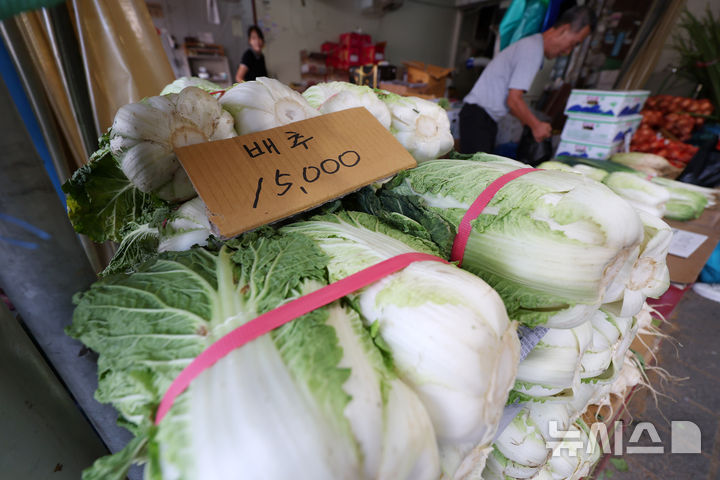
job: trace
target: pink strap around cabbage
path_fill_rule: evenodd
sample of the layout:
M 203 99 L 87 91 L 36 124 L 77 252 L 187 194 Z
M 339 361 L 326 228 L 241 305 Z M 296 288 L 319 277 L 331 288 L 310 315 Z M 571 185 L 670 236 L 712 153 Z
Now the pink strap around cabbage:
M 421 261 L 435 261 L 447 263 L 443 258 L 428 254 L 416 252 L 398 255 L 367 268 L 336 282 L 280 306 L 273 310 L 259 316 L 235 329 L 213 343 L 189 364 L 174 380 L 164 395 L 158 409 L 154 423 L 158 425 L 172 406 L 175 400 L 190 384 L 199 375 L 234 350 L 282 325 L 316 309 L 326 305 L 404 268 L 414 262 Z
M 488 185 L 467 210 L 458 226 L 457 232 L 451 252 L 451 261 L 456 261 L 459 267 L 462 264 L 467 243 L 472 229 L 471 222 L 479 216 L 501 188 L 511 181 L 521 176 L 531 172 L 540 170 L 533 168 L 524 168 L 515 170 L 501 176 Z

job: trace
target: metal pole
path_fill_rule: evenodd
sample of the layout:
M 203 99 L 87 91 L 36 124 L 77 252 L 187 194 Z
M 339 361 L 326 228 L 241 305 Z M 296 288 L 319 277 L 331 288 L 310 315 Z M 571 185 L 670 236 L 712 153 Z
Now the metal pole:
M 81 52 L 75 31 L 70 18 L 67 5 L 62 4 L 52 7 L 43 9 L 43 14 L 49 39 L 56 61 L 61 68 L 63 82 L 72 106 L 76 121 L 88 156 L 97 149 L 99 133 L 96 128 Z
M 0 34 L 12 59 L 36 117 L 46 144 L 51 155 L 60 181 L 64 183 L 70 177 L 69 163 L 62 146 L 57 128 L 51 120 L 52 114 L 39 79 L 36 73 L 28 51 L 15 22 L 9 20 L 0 22 Z
M 97 384 L 97 361 L 82 345 L 65 334 L 64 329 L 71 321 L 73 310 L 72 295 L 88 288 L 96 277 L 61 204 L 4 82 L 0 82 L 0 161 L 0 260 L 0 287 L 7 293 L 37 344 L 109 449 L 114 452 L 124 447 L 131 437 L 130 433 L 116 425 L 116 413 L 111 406 L 98 403 L 93 397 Z

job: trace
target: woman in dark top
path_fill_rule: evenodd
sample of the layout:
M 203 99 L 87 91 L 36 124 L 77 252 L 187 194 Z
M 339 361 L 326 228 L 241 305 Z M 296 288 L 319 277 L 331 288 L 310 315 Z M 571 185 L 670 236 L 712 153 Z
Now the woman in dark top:
M 267 70 L 265 64 L 265 59 L 262 50 L 264 43 L 264 39 L 263 34 L 259 27 L 254 25 L 249 27 L 248 32 L 248 39 L 250 47 L 243 56 L 235 77 L 236 82 L 249 81 L 254 80 L 258 77 L 267 76 Z

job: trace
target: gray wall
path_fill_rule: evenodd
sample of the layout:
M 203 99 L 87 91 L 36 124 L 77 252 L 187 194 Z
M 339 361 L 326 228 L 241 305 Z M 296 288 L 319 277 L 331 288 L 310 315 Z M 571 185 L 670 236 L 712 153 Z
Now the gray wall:
M 447 66 L 455 15 L 454 0 L 433 0 L 425 2 L 406 0 L 401 8 L 381 16 L 364 15 L 361 10 L 361 0 L 256 0 L 258 22 L 264 27 L 266 41 L 265 52 L 268 69 L 271 75 L 286 83 L 300 80 L 299 50 L 318 50 L 324 41 L 337 41 L 339 34 L 359 29 L 371 35 L 374 41 L 387 41 L 386 57 L 392 63 L 401 65 L 402 61 L 413 60 Z M 209 24 L 204 0 L 153 0 L 147 3 L 161 4 L 164 17 L 153 19 L 157 27 L 167 29 L 181 45 L 185 36 L 197 36 L 199 32 L 213 32 L 215 42 L 225 47 L 233 75 L 247 46 L 245 31 L 252 21 L 252 9 L 250 0 L 218 0 L 221 21 L 220 25 Z
M 231 73 L 233 77 L 244 52 L 248 47 L 246 36 L 247 27 L 252 24 L 252 9 L 250 0 L 218 0 L 218 6 L 221 24 L 216 25 L 209 22 L 207 13 L 205 0 L 151 0 L 146 3 L 161 5 L 163 14 L 162 18 L 152 18 L 156 27 L 165 29 L 174 36 L 179 45 L 174 54 L 180 55 L 182 51 L 182 45 L 186 36 L 197 37 L 203 32 L 213 33 L 214 43 L 223 45 L 230 64 Z
M 435 0 L 423 4 L 406 0 L 401 8 L 379 17 L 364 15 L 357 0 L 258 0 L 258 21 L 271 30 L 266 34 L 266 54 L 268 69 L 284 83 L 300 79 L 299 51 L 303 49 L 318 50 L 324 41 L 337 41 L 339 34 L 360 29 L 365 33 L 372 35 L 373 41 L 387 41 L 386 57 L 392 64 L 401 65 L 402 61 L 415 60 L 444 66 L 448 64 L 452 32 L 455 16 L 454 2 L 450 0 Z M 436 6 L 427 3 L 442 5 Z

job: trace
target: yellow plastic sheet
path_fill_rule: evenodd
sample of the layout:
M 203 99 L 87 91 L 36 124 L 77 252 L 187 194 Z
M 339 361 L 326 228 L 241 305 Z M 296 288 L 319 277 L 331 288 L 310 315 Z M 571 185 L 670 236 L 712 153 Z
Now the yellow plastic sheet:
M 84 147 L 77 122 L 69 98 L 61 68 L 54 53 L 40 12 L 34 11 L 20 14 L 14 18 L 32 59 L 33 64 L 43 86 L 45 95 L 55 116 L 59 130 L 62 134 L 72 160 L 71 171 L 81 166 L 86 162 L 89 154 Z
M 164 86 L 174 80 L 174 75 L 144 1 L 140 0 L 73 0 L 72 5 L 83 57 L 97 129 L 103 133 L 111 125 L 116 111 L 123 105 L 138 101 L 145 97 L 158 95 Z

